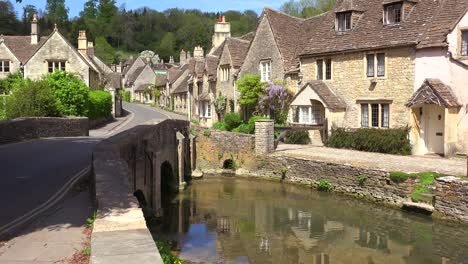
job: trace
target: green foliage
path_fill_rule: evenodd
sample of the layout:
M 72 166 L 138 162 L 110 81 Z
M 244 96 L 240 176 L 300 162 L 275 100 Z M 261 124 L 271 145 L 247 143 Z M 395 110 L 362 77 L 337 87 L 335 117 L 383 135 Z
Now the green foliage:
M 193 119 L 192 118 L 191 123 L 197 126 L 200 126 L 200 121 L 195 119 Z
M 85 83 L 79 79 L 76 75 L 67 72 L 61 71 L 56 71 L 56 72 L 46 75 L 44 79 L 47 83 L 54 91 L 55 97 L 60 105 L 61 107 L 61 113 L 67 116 L 87 116 L 88 112 L 89 100 L 89 90 Z
M 239 101 L 240 105 L 245 106 L 257 106 L 260 98 L 265 95 L 266 91 L 265 90 L 264 83 L 262 83 L 259 75 L 246 74 L 240 79 L 236 83 L 239 91 L 241 95 Z
M 225 116 L 224 120 L 225 126 L 227 131 L 231 131 L 235 128 L 236 128 L 242 124 L 242 120 L 239 113 L 227 113 Z
M 112 95 L 109 93 L 105 91 L 95 90 L 89 92 L 89 107 L 88 116 L 90 119 L 105 118 L 111 116 L 112 112 Z
M 218 122 L 214 124 L 213 127 L 213 128 L 218 130 L 227 131 L 226 126 L 227 125 L 223 122 Z
M 126 102 L 131 102 L 131 92 L 129 91 L 124 91 L 123 96 L 123 100 Z
M 85 256 L 90 256 L 91 254 L 91 247 L 87 246 L 89 247 L 87 247 L 84 249 L 82 254 Z
M 367 175 L 360 175 L 359 178 L 359 182 L 360 186 L 364 186 L 364 185 L 367 180 Z
M 87 225 L 89 228 L 93 228 L 94 226 L 94 225 L 96 218 L 96 211 L 92 214 L 94 215 L 90 218 L 88 218 L 86 219 Z
M 233 129 L 232 132 L 247 134 L 251 134 L 250 131 L 250 126 L 247 124 L 242 124 L 236 128 Z
M 311 143 L 310 137 L 309 136 L 309 132 L 305 130 L 289 130 L 291 131 L 287 131 L 286 134 L 284 141 L 287 144 L 295 144 L 306 145 Z
M 8 96 L 4 96 L 0 95 L 0 121 L 8 119 L 7 118 L 6 111 L 7 101 L 9 97 Z
M 250 134 L 254 134 L 255 132 L 255 121 L 268 119 L 268 118 L 261 116 L 253 116 L 249 119 L 248 124 L 249 128 L 249 132 Z
M 329 181 L 325 180 L 320 180 L 320 181 L 316 183 L 317 188 L 319 191 L 323 191 L 328 192 L 332 190 L 333 188 L 333 186 Z
M 280 10 L 293 16 L 305 18 L 318 15 L 328 11 L 333 8 L 336 1 L 334 0 L 291 0 L 281 5 Z
M 404 182 L 410 178 L 415 179 L 418 181 L 411 195 L 411 199 L 415 202 L 419 202 L 430 203 L 432 202 L 432 197 L 423 194 L 430 194 L 431 192 L 430 187 L 434 185 L 436 179 L 444 175 L 433 172 L 415 173 L 406 173 L 397 171 L 390 173 L 390 179 L 396 183 L 400 183 Z
M 164 263 L 165 264 L 182 264 L 183 262 L 171 252 L 171 246 L 168 241 L 156 240 L 155 242 L 159 252 L 161 256 Z
M 348 132 L 341 128 L 337 129 L 332 129 L 332 133 L 327 143 L 327 147 L 352 149 L 362 151 L 374 152 L 391 154 L 406 155 L 411 155 L 411 145 L 408 136 L 409 128 L 385 129 L 367 129 L 365 128 L 359 129 L 354 132 Z
M 23 77 L 20 71 L 16 71 L 18 72 L 8 74 L 6 78 L 4 79 L 0 79 L 0 94 L 8 94 L 16 87 L 14 86 L 22 85 L 24 80 L 23 81 Z
M 44 81 L 39 81 L 23 80 L 21 85 L 16 86 L 12 94 L 8 99 L 6 105 L 6 119 L 12 119 L 20 117 L 52 117 L 61 116 L 61 105 L 56 101 L 53 89 Z
M 215 110 L 218 115 L 222 115 L 225 112 L 226 108 L 227 98 L 220 93 L 218 97 L 217 97 L 215 102 L 214 103 Z
M 203 136 L 210 137 L 211 135 L 211 131 L 207 129 L 208 130 L 204 130 L 203 134 L 205 135 Z
M 231 158 L 232 159 L 225 160 L 223 165 L 223 169 L 237 170 L 236 169 L 238 168 L 237 164 L 235 160 Z
M 95 55 L 100 58 L 103 62 L 109 65 L 115 62 L 115 59 L 116 53 L 114 49 L 107 41 L 104 37 L 97 37 L 95 41 Z
M 46 11 L 45 13 L 46 19 L 49 23 L 54 24 L 54 23 L 62 27 L 68 22 L 68 14 L 69 10 L 65 5 L 65 0 L 47 0 L 46 7 Z

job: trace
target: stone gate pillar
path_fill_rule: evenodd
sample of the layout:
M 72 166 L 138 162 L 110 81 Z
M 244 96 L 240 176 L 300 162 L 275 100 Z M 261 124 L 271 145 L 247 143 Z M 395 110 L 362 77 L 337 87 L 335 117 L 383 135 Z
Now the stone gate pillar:
M 182 133 L 178 132 L 177 131 L 176 137 L 178 141 L 178 147 L 177 151 L 178 157 L 178 170 L 179 186 L 179 190 L 184 190 L 186 186 L 186 183 L 184 179 L 185 170 L 184 166 L 185 150 L 185 137 Z
M 257 155 L 263 155 L 268 154 L 274 151 L 274 121 L 272 120 L 259 120 L 255 122 L 255 151 Z

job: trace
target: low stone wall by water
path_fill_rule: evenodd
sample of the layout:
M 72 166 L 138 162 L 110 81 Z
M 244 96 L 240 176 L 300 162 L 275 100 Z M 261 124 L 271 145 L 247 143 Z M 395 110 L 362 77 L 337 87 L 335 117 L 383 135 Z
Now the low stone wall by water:
M 89 122 L 88 118 L 78 117 L 58 118 L 60 117 L 35 117 L 33 118 L 21 118 L 5 121 L 0 121 L 0 144 L 5 144 L 27 140 L 40 138 L 57 137 L 64 137 L 89 136 Z
M 447 216 L 466 222 L 468 222 L 468 181 L 464 180 L 454 177 L 446 177 L 437 179 L 436 190 L 436 197 L 434 206 L 436 210 L 442 217 Z

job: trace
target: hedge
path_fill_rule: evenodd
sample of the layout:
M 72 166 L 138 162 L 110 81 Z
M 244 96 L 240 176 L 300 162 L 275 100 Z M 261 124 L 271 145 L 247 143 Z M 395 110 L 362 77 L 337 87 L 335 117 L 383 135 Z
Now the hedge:
M 226 126 L 227 131 L 231 131 L 235 128 L 236 128 L 242 124 L 242 120 L 239 113 L 227 113 L 224 118 L 225 128 Z
M 112 95 L 109 93 L 105 91 L 97 90 L 93 90 L 89 92 L 89 106 L 88 117 L 91 119 L 105 118 L 109 117 L 112 113 Z
M 284 141 L 287 144 L 295 144 L 306 145 L 311 143 L 310 137 L 309 136 L 309 132 L 306 130 L 289 130 L 291 131 L 287 131 L 286 134 Z
M 362 151 L 384 153 L 388 154 L 411 155 L 411 145 L 408 137 L 409 131 L 409 127 L 404 128 L 388 129 L 368 129 L 364 128 L 353 131 L 347 131 L 343 128 L 333 129 L 330 137 L 326 145 L 329 147 L 351 149 Z
M 9 96 L 1 96 L 0 94 L 0 122 L 1 120 L 5 120 L 7 119 L 6 114 L 6 108 L 8 97 Z

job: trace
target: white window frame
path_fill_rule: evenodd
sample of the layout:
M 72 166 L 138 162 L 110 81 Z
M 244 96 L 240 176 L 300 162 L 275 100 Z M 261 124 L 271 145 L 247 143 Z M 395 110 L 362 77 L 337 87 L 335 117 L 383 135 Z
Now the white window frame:
M 352 28 L 352 12 L 350 11 L 346 12 L 341 12 L 336 14 L 336 31 L 339 32 L 343 32 L 350 31 Z
M 367 53 L 364 58 L 365 62 L 365 74 L 366 78 L 386 78 L 387 74 L 387 57 L 385 52 L 374 52 L 370 53 Z M 373 71 L 372 75 L 369 75 L 369 57 L 373 57 Z M 383 73 L 382 75 L 379 71 L 379 56 L 383 56 Z
M 267 82 L 271 81 L 271 60 L 263 60 L 265 61 L 261 61 L 259 67 L 260 67 L 261 79 L 262 82 Z
M 371 102 L 360 102 L 360 109 L 361 113 L 360 117 L 361 119 L 361 123 L 360 128 L 375 128 L 386 129 L 390 128 L 390 103 L 375 102 L 369 101 Z M 374 114 L 374 109 L 376 109 L 376 117 Z M 374 123 L 377 122 L 377 125 Z
M 202 101 L 201 100 L 199 109 L 200 111 L 200 116 L 201 118 L 205 118 L 209 119 L 212 118 L 212 110 L 211 103 L 208 101 Z
M 230 78 L 230 65 L 223 65 L 221 66 L 220 67 L 220 76 L 221 74 L 220 78 L 222 82 L 228 82 Z
M 299 124 L 318 125 L 322 124 L 323 120 L 322 119 L 322 114 L 323 116 L 322 109 L 323 109 L 319 103 L 312 103 L 312 105 L 298 106 L 298 119 L 297 119 Z
M 398 2 L 394 3 L 388 4 L 384 6 L 384 19 L 383 17 L 384 24 L 389 25 L 397 25 L 401 23 L 403 19 L 403 3 L 401 2 Z M 389 16 L 389 11 L 391 10 L 393 11 L 398 10 L 394 7 L 399 6 L 400 8 L 400 16 L 399 21 L 392 21 L 394 18 L 394 14 L 391 14 L 391 16 Z M 391 18 L 392 20 L 389 19 Z
M 66 61 L 64 60 L 49 60 L 48 59 L 47 64 L 48 73 L 52 73 L 58 70 L 66 71 Z
M 0 72 L 3 73 L 10 73 L 11 71 L 11 61 L 9 60 L 1 60 L 0 58 Z M 8 67 L 5 66 L 8 65 Z

